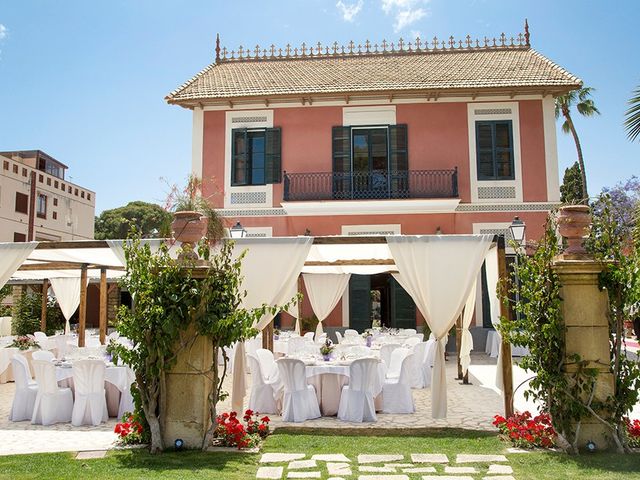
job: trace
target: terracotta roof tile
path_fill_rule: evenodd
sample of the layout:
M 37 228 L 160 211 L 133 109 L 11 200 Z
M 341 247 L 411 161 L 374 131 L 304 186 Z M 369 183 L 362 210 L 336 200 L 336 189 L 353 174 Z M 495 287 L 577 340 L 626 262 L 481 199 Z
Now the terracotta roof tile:
M 484 48 L 467 50 L 414 53 L 335 56 L 325 55 L 313 58 L 304 58 L 226 61 L 210 65 L 166 97 L 167 102 L 176 103 L 211 100 L 231 100 L 235 98 L 337 94 L 356 94 L 360 92 L 397 92 L 421 90 L 434 91 L 464 89 L 513 89 L 525 87 L 554 88 L 564 90 L 576 89 L 582 81 L 532 49 L 517 48 Z

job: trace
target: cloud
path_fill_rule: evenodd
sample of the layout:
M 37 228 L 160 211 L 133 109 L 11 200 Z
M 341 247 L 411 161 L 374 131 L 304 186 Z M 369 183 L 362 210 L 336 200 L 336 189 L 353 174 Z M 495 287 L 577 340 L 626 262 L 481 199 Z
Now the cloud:
M 348 22 L 353 22 L 357 14 L 361 11 L 363 6 L 364 0 L 359 0 L 354 4 L 346 4 L 341 0 L 339 0 L 336 5 L 341 14 L 343 19 Z
M 0 25 L 0 40 L 2 40 L 8 36 L 8 30 L 5 25 L 1 24 Z
M 393 29 L 396 33 L 415 23 L 429 14 L 428 10 L 424 7 L 428 2 L 430 0 L 382 0 L 382 9 L 386 14 L 394 17 Z

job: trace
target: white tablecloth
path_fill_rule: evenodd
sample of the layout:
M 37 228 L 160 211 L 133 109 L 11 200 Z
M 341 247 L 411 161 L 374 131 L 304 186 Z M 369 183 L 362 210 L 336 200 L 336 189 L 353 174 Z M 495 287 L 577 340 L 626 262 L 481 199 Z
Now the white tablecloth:
M 498 357 L 499 349 L 500 349 L 501 337 L 496 330 L 489 330 L 487 337 L 485 352 L 494 358 Z M 521 346 L 515 345 L 511 345 L 512 356 L 517 357 L 521 357 L 526 355 L 529 353 L 527 348 Z
M 0 317 L 0 337 L 5 336 L 10 336 L 11 334 L 11 328 L 12 318 L 13 317 L 10 316 L 6 317 Z
M 32 349 L 26 350 L 22 350 L 12 347 L 6 347 L 4 348 L 0 348 L 0 384 L 10 382 L 14 380 L 11 365 L 11 360 L 14 354 L 19 353 L 26 357 L 31 369 L 31 357 L 33 350 Z

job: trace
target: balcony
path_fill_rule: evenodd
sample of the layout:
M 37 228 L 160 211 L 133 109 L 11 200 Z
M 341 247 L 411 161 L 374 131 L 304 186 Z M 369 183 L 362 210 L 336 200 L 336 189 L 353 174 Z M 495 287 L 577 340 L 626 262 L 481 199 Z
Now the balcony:
M 399 171 L 341 172 L 295 173 L 284 172 L 284 201 L 359 200 L 402 199 L 431 199 L 458 198 L 458 177 L 457 168 L 450 170 L 421 170 Z

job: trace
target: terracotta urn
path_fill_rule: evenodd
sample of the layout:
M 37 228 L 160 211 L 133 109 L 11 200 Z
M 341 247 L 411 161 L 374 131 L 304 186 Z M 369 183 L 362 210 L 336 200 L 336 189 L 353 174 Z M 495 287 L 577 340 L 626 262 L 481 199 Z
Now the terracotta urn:
M 202 218 L 202 214 L 194 211 L 181 211 L 174 213 L 174 219 L 171 226 L 174 238 L 182 243 L 182 253 L 177 257 L 183 261 L 187 260 L 194 261 L 198 261 L 198 256 L 194 249 L 197 242 L 205 235 L 206 223 Z
M 589 233 L 591 222 L 590 208 L 586 205 L 572 205 L 560 207 L 557 221 L 560 235 L 567 239 L 567 247 L 564 252 L 570 254 L 583 254 L 587 252 L 583 246 L 583 240 Z

